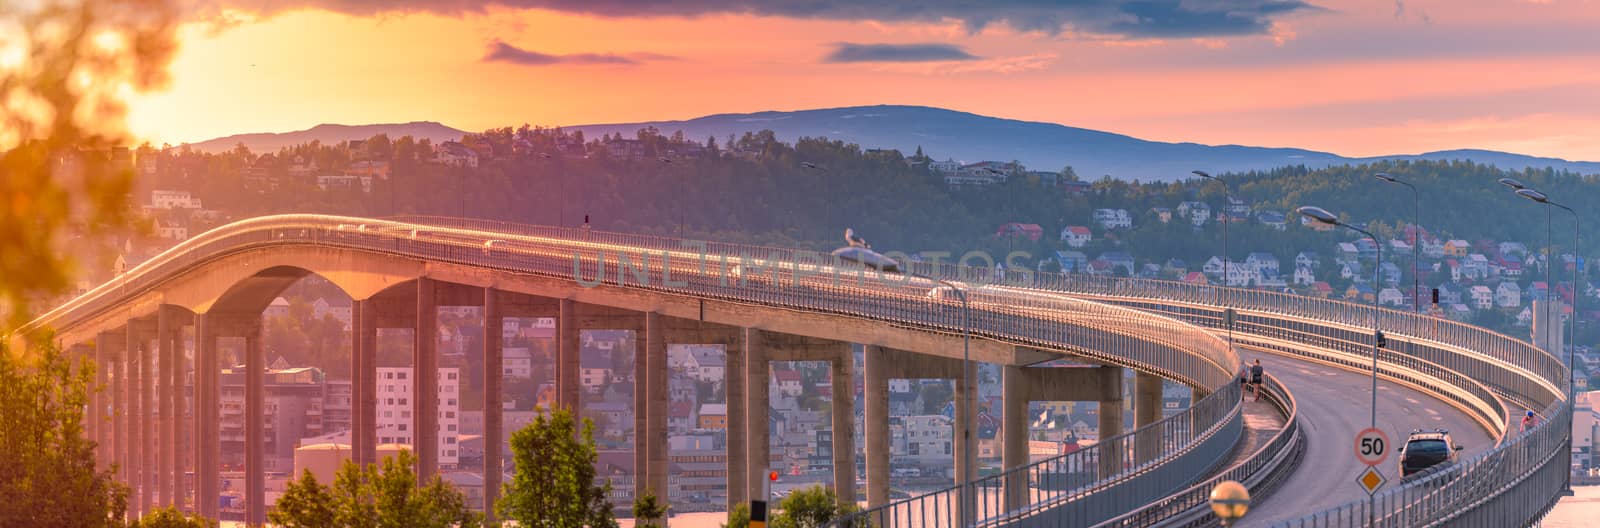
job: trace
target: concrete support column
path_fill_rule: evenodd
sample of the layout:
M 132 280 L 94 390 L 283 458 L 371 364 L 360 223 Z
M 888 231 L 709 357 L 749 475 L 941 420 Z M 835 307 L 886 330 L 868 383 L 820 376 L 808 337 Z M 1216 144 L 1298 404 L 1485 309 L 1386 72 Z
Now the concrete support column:
M 1154 375 L 1140 372 L 1135 375 L 1134 399 L 1135 429 L 1139 429 L 1156 422 L 1162 418 L 1162 397 L 1163 379 Z M 1163 448 L 1160 434 L 1142 434 L 1137 440 L 1135 447 L 1135 464 L 1144 464 L 1159 457 Z
M 133 410 L 130 423 L 132 444 L 130 476 L 130 508 L 135 518 L 149 511 L 153 467 L 151 462 L 153 437 L 151 404 L 152 376 L 151 354 L 136 321 L 130 321 L 128 325 L 127 348 L 132 359 L 132 396 Z
M 362 328 L 363 314 L 368 309 L 368 300 L 352 300 L 351 315 L 351 350 L 350 359 L 351 393 L 351 423 L 350 436 L 351 460 L 359 465 L 365 465 L 361 456 L 363 443 L 366 439 L 361 431 L 373 428 L 374 424 L 366 422 L 368 418 L 361 410 L 364 379 L 363 341 L 366 335 Z
M 745 346 L 746 406 L 747 484 L 750 498 L 766 500 L 765 487 L 770 459 L 769 419 L 770 407 L 769 392 L 770 368 L 761 331 L 756 329 L 746 329 Z
M 192 511 L 192 489 L 187 475 L 193 464 L 192 451 L 193 439 L 190 434 L 191 405 L 189 401 L 191 361 L 183 334 L 183 325 L 179 324 L 172 336 L 175 361 L 171 379 L 174 388 L 172 434 L 174 440 L 173 451 L 173 505 L 186 511 Z
M 864 350 L 864 415 L 867 485 L 867 506 L 874 509 L 889 502 L 890 457 L 889 409 L 888 404 L 889 366 L 885 351 L 881 346 L 865 345 Z
M 196 511 L 208 519 L 217 519 L 220 493 L 220 439 L 219 435 L 220 399 L 218 384 L 219 374 L 219 363 L 216 345 L 216 324 L 207 314 L 197 314 L 195 318 L 195 428 L 194 433 L 196 448 Z
M 503 311 L 495 288 L 485 288 L 483 294 L 484 334 L 483 342 L 484 432 L 484 503 L 483 507 L 488 525 L 493 525 L 496 518 L 494 508 L 500 492 L 503 467 L 502 459 L 503 413 L 502 397 L 503 367 Z
M 1098 426 L 1097 433 L 1100 442 L 1105 445 L 1099 455 L 1099 478 L 1108 478 L 1119 472 L 1124 464 L 1124 454 L 1122 450 L 1127 446 L 1115 443 L 1115 448 L 1110 444 L 1104 444 L 1107 440 L 1123 433 L 1123 384 L 1122 367 L 1100 367 L 1102 386 L 1104 391 L 1098 403 Z
M 177 321 L 171 307 L 163 306 L 157 310 L 157 330 L 156 337 L 157 365 L 156 376 L 158 421 L 155 445 L 156 454 L 155 483 L 156 506 L 163 507 L 172 504 L 172 479 L 176 440 L 172 434 L 175 417 L 173 413 L 175 393 L 172 381 L 176 354 L 172 337 Z
M 560 405 L 577 414 L 580 407 L 581 392 L 580 377 L 580 331 L 578 326 L 577 303 L 569 299 L 561 299 L 558 304 L 557 345 L 557 376 L 558 400 Z M 642 407 L 636 407 L 636 411 Z
M 1028 443 L 1030 420 L 1028 413 L 1029 403 L 1022 366 L 1004 366 L 1003 382 L 1002 451 L 1002 462 L 1004 469 L 1008 470 L 1026 465 L 1030 462 Z M 1008 510 L 1019 508 L 1029 502 L 1029 485 L 1027 475 L 1021 472 L 1006 475 L 1004 486 L 1005 490 L 1005 505 Z
M 247 328 L 245 339 L 246 344 L 244 377 L 245 381 L 245 519 L 250 526 L 258 526 L 264 523 L 265 517 L 264 483 L 265 478 L 264 457 L 264 357 L 260 323 L 256 322 Z
M 645 317 L 647 376 L 646 444 L 648 451 L 648 488 L 652 491 L 660 502 L 670 502 L 669 473 L 668 467 L 669 439 L 667 424 L 668 405 L 670 398 L 667 358 L 668 333 L 665 318 L 655 312 L 646 312 Z M 660 526 L 667 526 L 666 520 L 662 519 Z
M 977 443 L 975 427 L 976 419 L 976 364 L 969 365 L 964 361 L 960 366 L 960 372 L 955 382 L 954 400 L 955 432 L 954 447 L 956 459 L 954 463 L 957 484 L 971 482 L 977 475 Z M 971 487 L 964 487 L 959 510 L 962 525 L 969 525 L 974 522 L 977 509 L 977 499 L 976 490 Z
M 124 483 L 130 483 L 129 464 L 130 457 L 129 416 L 130 389 L 129 374 L 129 353 L 124 349 L 119 349 L 112 358 L 116 369 L 112 381 L 112 396 L 113 400 L 112 413 L 114 445 L 112 460 L 117 466 L 117 478 Z M 110 346 L 116 335 L 109 333 L 102 333 L 99 338 Z
M 725 362 L 724 379 L 727 408 L 726 450 L 727 454 L 726 478 L 728 494 L 728 511 L 741 504 L 747 504 L 750 499 L 749 491 L 746 482 L 750 460 L 748 454 L 746 442 L 747 432 L 745 362 L 745 350 L 738 346 L 726 346 L 725 351 Z
M 352 373 L 353 382 L 353 418 L 361 426 L 353 428 L 352 437 L 352 456 L 362 468 L 377 463 L 376 449 L 377 443 L 377 382 L 376 363 L 378 307 L 372 300 L 363 300 L 355 303 L 360 307 L 360 312 L 354 313 L 353 334 L 359 334 L 359 348 L 352 348 L 353 360 L 360 367 Z
M 424 485 L 438 473 L 439 446 L 438 393 L 437 310 L 435 293 L 437 284 L 431 279 L 424 277 L 417 279 L 417 305 L 415 333 L 413 410 L 414 422 L 413 442 L 418 458 L 417 478 L 420 485 Z
M 94 461 L 100 469 L 106 469 L 115 458 L 117 447 L 112 439 L 116 434 L 113 426 L 117 412 L 114 405 L 117 400 L 117 389 L 113 389 L 117 383 L 117 367 L 105 335 L 94 338 L 94 387 L 90 387 L 94 394 L 90 401 L 90 419 L 94 428 Z
M 835 492 L 839 499 L 850 504 L 856 504 L 854 425 L 853 357 L 852 348 L 844 343 L 836 358 L 831 362 L 832 386 L 832 450 L 834 485 Z
M 633 433 L 634 445 L 634 498 L 640 497 L 648 487 L 650 470 L 648 452 L 649 440 L 647 420 L 648 408 L 648 370 L 649 366 L 648 355 L 648 332 L 635 333 L 634 358 L 633 369 L 634 373 L 633 406 L 634 429 Z

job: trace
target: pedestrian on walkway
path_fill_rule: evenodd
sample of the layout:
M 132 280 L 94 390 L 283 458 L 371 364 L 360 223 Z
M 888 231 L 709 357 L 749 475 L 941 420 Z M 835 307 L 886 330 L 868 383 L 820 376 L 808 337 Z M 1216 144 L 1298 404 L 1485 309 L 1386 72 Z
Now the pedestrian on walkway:
M 1255 359 L 1253 365 L 1250 369 L 1250 380 L 1255 396 L 1255 401 L 1259 401 L 1261 396 L 1261 388 L 1263 381 L 1264 370 L 1260 363 L 1259 359 Z

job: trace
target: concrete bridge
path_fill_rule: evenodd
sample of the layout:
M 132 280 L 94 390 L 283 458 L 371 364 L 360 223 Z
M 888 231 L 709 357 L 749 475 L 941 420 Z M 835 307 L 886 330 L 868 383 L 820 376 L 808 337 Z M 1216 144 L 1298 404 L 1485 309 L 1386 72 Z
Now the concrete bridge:
M 1332 393 L 1361 391 L 1360 376 L 1316 376 L 1322 372 L 1362 368 L 1370 358 L 1370 308 L 1329 301 L 1169 283 L 1039 274 L 1023 284 L 974 284 L 971 274 L 956 268 L 913 269 L 914 275 L 873 276 L 805 252 L 596 232 L 435 219 L 400 221 L 297 215 L 244 220 L 201 235 L 41 317 L 34 325 L 55 328 L 60 343 L 98 361 L 105 390 L 95 393 L 87 433 L 100 443 L 100 461 L 116 466 L 135 491 L 129 506 L 134 516 L 165 504 L 189 505 L 214 518 L 219 501 L 217 337 L 244 338 L 246 519 L 258 523 L 264 516 L 261 313 L 284 288 L 310 273 L 326 278 L 354 298 L 352 452 L 359 463 L 375 462 L 377 328 L 414 328 L 416 431 L 438 430 L 437 306 L 482 306 L 485 314 L 485 438 L 501 438 L 501 325 L 504 317 L 556 317 L 558 404 L 579 406 L 578 332 L 583 329 L 632 329 L 643 338 L 636 351 L 635 460 L 640 488 L 667 494 L 667 344 L 723 344 L 728 353 L 728 485 L 730 506 L 761 493 L 769 452 L 767 383 L 770 361 L 807 360 L 833 362 L 833 445 L 853 445 L 852 378 L 864 376 L 868 513 L 880 524 L 1146 525 L 1167 522 L 1208 522 L 1195 497 L 1221 475 L 1246 481 L 1263 492 L 1338 464 L 1307 455 L 1347 451 L 1345 435 L 1302 428 L 1305 417 L 1365 413 L 1359 408 L 1296 413 L 1253 452 L 1232 454 L 1247 430 L 1234 373 L 1241 360 L 1218 336 L 1225 306 L 1237 309 L 1233 331 L 1241 344 L 1283 356 L 1279 377 L 1300 377 L 1273 394 L 1286 402 L 1305 385 Z M 1386 384 L 1476 427 L 1485 439 L 1459 467 L 1432 477 L 1442 485 L 1394 487 L 1381 512 L 1333 493 L 1297 501 L 1268 498 L 1286 516 L 1335 511 L 1310 525 L 1346 525 L 1373 517 L 1396 526 L 1469 519 L 1532 523 L 1552 504 L 1566 471 L 1564 367 L 1543 351 L 1482 329 L 1387 311 L 1383 327 L 1400 346 L 1378 351 Z M 1100 401 L 1101 444 L 1081 452 L 1035 463 L 1028 460 L 1025 428 L 1007 428 L 1003 440 L 1004 473 L 979 479 L 972 461 L 956 457 L 957 487 L 896 503 L 888 499 L 887 381 L 892 378 L 953 378 L 957 383 L 955 453 L 974 444 L 974 392 L 961 360 L 966 332 L 971 359 L 1004 365 L 1007 424 L 1033 400 Z M 1183 414 L 1160 420 L 1160 380 L 1175 380 L 1196 389 L 1196 404 Z M 835 450 L 834 488 L 855 496 L 855 450 Z M 1507 414 L 1527 407 L 1550 417 L 1531 434 L 1506 435 Z M 437 436 L 420 433 L 415 442 L 421 479 L 439 470 Z M 1135 431 L 1122 432 L 1123 369 L 1134 369 Z M 1081 369 L 1028 367 L 1060 357 L 1098 365 Z M 961 287 L 971 301 L 969 312 L 940 292 L 941 284 Z M 1045 484 L 1071 472 L 1090 474 L 1090 481 L 1061 488 Z M 187 325 L 198 339 L 188 365 L 178 337 Z M 499 488 L 499 471 L 485 471 L 485 501 L 491 505 Z M 500 443 L 485 442 L 485 467 L 500 467 Z M 853 370 L 851 343 L 866 345 L 864 373 Z M 182 409 L 191 371 L 194 409 Z

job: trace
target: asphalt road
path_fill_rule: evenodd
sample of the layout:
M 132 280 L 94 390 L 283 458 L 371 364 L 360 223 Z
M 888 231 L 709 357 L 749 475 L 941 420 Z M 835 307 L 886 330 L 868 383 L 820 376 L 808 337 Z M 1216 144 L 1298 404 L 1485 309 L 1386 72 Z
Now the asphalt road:
M 1249 513 L 1235 526 L 1246 527 L 1267 526 L 1273 522 L 1292 519 L 1367 496 L 1356 481 L 1364 466 L 1356 458 L 1354 440 L 1356 434 L 1369 426 L 1371 401 L 1370 375 L 1263 353 L 1254 349 L 1241 349 L 1241 357 L 1248 362 L 1259 358 L 1267 371 L 1281 380 L 1295 396 L 1306 441 L 1306 453 L 1297 469 L 1279 489 L 1261 503 L 1253 505 Z M 1466 448 L 1460 454 L 1464 458 L 1493 447 L 1495 440 L 1466 413 L 1415 390 L 1380 379 L 1378 393 L 1378 426 L 1390 436 L 1397 449 L 1410 430 L 1443 428 L 1451 432 L 1456 443 Z M 1398 484 L 1398 456 L 1392 449 L 1390 456 L 1379 468 L 1386 479 L 1385 489 Z

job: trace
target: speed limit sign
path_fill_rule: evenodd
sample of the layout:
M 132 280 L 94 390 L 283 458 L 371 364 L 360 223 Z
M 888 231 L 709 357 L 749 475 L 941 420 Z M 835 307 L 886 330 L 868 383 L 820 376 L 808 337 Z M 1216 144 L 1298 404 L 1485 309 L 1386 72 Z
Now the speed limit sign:
M 1378 428 L 1368 428 L 1356 434 L 1355 445 L 1355 451 L 1359 460 L 1367 466 L 1376 466 L 1381 464 L 1387 459 L 1391 446 L 1388 436 Z

